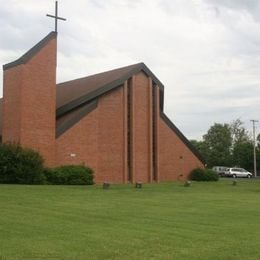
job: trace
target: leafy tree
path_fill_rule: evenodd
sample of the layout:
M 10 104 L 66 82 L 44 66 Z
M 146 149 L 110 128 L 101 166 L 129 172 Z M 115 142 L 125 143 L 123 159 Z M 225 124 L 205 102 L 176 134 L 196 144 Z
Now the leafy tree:
M 244 124 L 240 119 L 237 119 L 232 122 L 231 122 L 230 126 L 232 137 L 232 163 L 233 165 L 251 170 L 253 169 L 253 155 L 252 153 L 253 149 L 253 145 L 248 131 L 245 129 Z
M 233 150 L 233 162 L 234 166 L 241 167 L 251 171 L 253 171 L 253 150 L 253 146 L 252 142 L 246 141 L 248 142 L 242 141 L 244 142 L 238 142 L 234 145 Z
M 230 123 L 230 127 L 232 139 L 232 145 L 234 146 L 237 144 L 246 143 L 250 142 L 250 137 L 249 132 L 245 129 L 244 124 L 240 119 L 236 119 Z
M 191 143 L 197 150 L 202 156 L 202 157 L 206 159 L 208 153 L 208 149 L 204 141 L 190 140 Z
M 258 150 L 260 150 L 260 135 L 259 133 L 256 139 L 256 145 Z
M 236 119 L 229 124 L 223 124 L 215 123 L 208 131 L 203 137 L 203 141 L 190 140 L 191 142 L 201 154 L 206 161 L 208 167 L 219 166 L 235 166 L 244 168 L 252 171 L 253 167 L 253 146 L 249 132 L 245 128 L 243 123 L 240 119 Z M 260 165 L 260 133 L 257 137 L 257 145 L 256 149 L 257 161 Z
M 232 139 L 230 126 L 227 124 L 222 124 L 216 123 L 212 126 L 211 126 L 206 135 L 203 136 L 203 139 L 207 148 L 207 154 L 205 159 L 206 159 L 209 168 L 215 165 L 230 165 L 231 161 L 231 153 Z

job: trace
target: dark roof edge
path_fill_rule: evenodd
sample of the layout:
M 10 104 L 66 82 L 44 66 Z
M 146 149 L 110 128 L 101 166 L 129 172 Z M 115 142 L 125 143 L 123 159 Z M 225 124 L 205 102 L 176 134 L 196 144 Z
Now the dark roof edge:
M 164 87 L 163 85 L 160 81 L 148 68 L 144 63 L 140 63 L 136 65 L 136 67 L 122 77 L 103 86 L 93 91 L 92 92 L 82 96 L 56 109 L 56 117 L 59 117 L 78 106 L 79 106 L 94 99 L 103 94 L 119 86 L 124 84 L 125 81 L 135 74 L 136 74 L 141 71 L 142 71 L 153 79 L 153 81 L 157 84 L 160 89 L 161 94 L 162 96 L 164 91 Z
M 81 119 L 96 108 L 98 103 L 98 102 L 96 99 L 88 104 L 86 104 L 84 109 L 77 115 L 69 120 L 67 122 L 56 128 L 56 138 L 58 138 L 60 136 L 70 128 L 74 125 Z
M 8 63 L 4 65 L 3 66 L 3 70 L 4 70 L 20 65 L 25 63 L 28 61 L 37 53 L 52 39 L 57 37 L 57 32 L 51 32 L 39 42 L 23 55 L 18 59 L 12 62 Z
M 160 114 L 161 117 L 164 121 L 169 127 L 171 129 L 172 129 L 183 142 L 191 151 L 205 166 L 205 160 L 197 150 L 189 141 L 182 133 L 172 122 L 164 113 L 164 112 L 161 111 Z
M 149 76 L 152 78 L 155 83 L 159 86 L 160 90 L 164 91 L 164 85 L 162 83 L 153 73 L 144 63 L 140 63 L 140 72 L 141 70 L 143 71 Z

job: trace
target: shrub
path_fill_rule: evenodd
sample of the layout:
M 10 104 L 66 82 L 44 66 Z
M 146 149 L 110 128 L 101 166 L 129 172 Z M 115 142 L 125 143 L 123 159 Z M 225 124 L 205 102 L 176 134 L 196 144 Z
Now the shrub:
M 191 180 L 200 181 L 218 181 L 219 177 L 213 170 L 207 169 L 197 168 L 193 170 L 192 170 L 190 174 L 190 178 Z
M 68 166 L 63 166 L 50 169 L 45 169 L 44 173 L 46 178 L 46 181 L 50 184 L 59 184 L 78 185 L 90 185 L 94 184 L 93 180 L 94 176 L 93 170 L 89 168 L 82 165 L 66 165 Z
M 19 184 L 39 184 L 44 182 L 43 165 L 43 160 L 41 156 L 38 152 L 31 150 L 33 149 L 24 148 L 17 144 L 6 143 L 4 144 L 0 144 L 0 183 Z

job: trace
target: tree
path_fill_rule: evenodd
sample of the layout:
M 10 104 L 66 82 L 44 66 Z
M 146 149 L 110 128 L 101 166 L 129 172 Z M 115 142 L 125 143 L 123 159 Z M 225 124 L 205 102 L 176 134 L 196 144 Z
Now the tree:
M 237 120 L 232 121 L 229 126 L 230 126 L 231 133 L 232 139 L 232 144 L 233 146 L 237 144 L 243 143 L 247 143 L 250 142 L 250 137 L 248 131 L 245 129 L 244 124 L 240 119 L 235 119 Z
M 215 123 L 208 131 L 203 137 L 203 141 L 190 140 L 191 142 L 201 154 L 206 161 L 208 167 L 219 166 L 235 166 L 244 168 L 252 171 L 253 167 L 253 144 L 249 132 L 245 129 L 244 124 L 240 119 L 236 119 L 229 124 L 223 124 Z M 257 160 L 260 164 L 260 133 L 257 137 L 257 148 L 256 150 Z
M 233 162 L 234 166 L 235 166 L 247 169 L 248 170 L 253 171 L 254 167 L 252 166 L 254 165 L 253 158 L 253 146 L 252 142 L 248 141 L 244 141 L 242 142 L 238 142 L 234 145 L 233 150 L 232 156 L 233 158 Z
M 260 150 L 260 134 L 258 134 L 256 140 L 256 145 L 258 150 Z
M 207 146 L 206 145 L 204 141 L 190 140 L 191 143 L 202 156 L 205 160 L 206 159 L 208 152 Z
M 231 161 L 231 156 L 232 138 L 230 126 L 227 124 L 222 124 L 216 123 L 212 126 L 211 126 L 206 135 L 203 136 L 203 139 L 207 148 L 207 154 L 205 158 L 207 163 L 208 167 L 211 167 L 215 165 L 230 165 Z
M 235 119 L 230 125 L 231 132 L 232 136 L 232 162 L 234 166 L 245 168 L 248 170 L 252 170 L 253 168 L 253 145 L 248 131 L 245 129 L 244 124 L 240 119 Z

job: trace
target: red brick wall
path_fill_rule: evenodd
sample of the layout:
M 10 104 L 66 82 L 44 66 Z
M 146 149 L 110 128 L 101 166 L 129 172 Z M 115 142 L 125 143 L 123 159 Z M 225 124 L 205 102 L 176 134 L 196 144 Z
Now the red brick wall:
M 132 117 L 132 160 L 133 182 L 149 182 L 151 179 L 151 132 L 152 117 L 151 110 L 151 80 L 142 72 L 133 77 L 132 82 L 132 109 L 131 113 Z
M 44 157 L 47 165 L 54 165 L 55 161 L 55 152 L 54 148 L 55 136 L 56 106 L 56 46 L 57 44 L 56 39 L 52 39 L 46 46 L 25 65 L 24 78 L 24 87 L 22 93 L 22 104 L 21 108 L 22 118 L 22 127 L 21 144 L 28 146 L 40 151 Z
M 104 96 L 104 97 L 99 100 L 98 109 L 99 110 L 98 117 L 98 153 L 99 151 L 98 160 L 98 171 L 101 177 L 102 175 L 102 180 L 97 177 L 97 181 L 109 181 L 117 183 L 122 183 L 124 180 L 124 166 L 125 154 L 124 143 L 125 145 L 124 136 L 124 122 L 125 118 L 124 113 L 124 89 L 125 88 L 121 87 Z
M 188 176 L 191 170 L 197 167 L 203 167 L 203 165 L 200 161 L 181 140 L 168 126 L 163 120 L 162 118 L 159 118 L 159 142 L 158 146 L 159 150 L 158 149 L 159 157 L 158 168 L 160 177 L 160 181 L 164 181 L 177 180 L 187 179 Z
M 40 152 L 45 159 L 46 165 L 54 165 L 55 161 L 55 149 L 54 145 L 55 139 L 55 124 L 56 90 L 56 38 L 53 38 L 28 61 L 24 64 L 18 65 L 5 71 L 4 92 L 4 112 L 8 119 L 4 118 L 4 127 L 3 140 L 8 141 L 15 142 L 19 141 L 23 146 L 32 148 Z
M 76 163 L 84 163 L 94 169 L 96 175 L 95 182 L 99 183 L 103 182 L 124 183 L 128 182 L 127 147 L 128 143 L 127 136 L 127 113 L 127 81 L 124 85 L 118 88 L 100 98 L 99 99 L 97 108 L 73 126 L 57 139 L 57 165 Z M 131 127 L 132 141 L 131 154 L 133 173 L 132 182 L 140 181 L 145 182 L 151 181 L 152 145 L 152 81 L 144 73 L 140 73 L 133 77 L 131 87 L 132 107 L 131 116 L 132 120 Z M 70 156 L 71 153 L 76 154 L 75 158 Z
M 125 139 L 124 132 L 125 122 L 124 110 L 125 88 L 121 87 L 105 95 L 99 99 L 97 108 L 91 112 L 63 134 L 57 139 L 57 165 L 74 164 L 79 164 L 84 163 L 95 171 L 95 182 L 99 183 L 104 182 L 120 183 L 125 182 Z M 70 154 L 75 154 L 75 157 L 71 157 Z
M 17 66 L 8 70 L 4 71 L 3 97 L 3 132 L 2 134 L 3 142 L 13 142 L 18 143 L 20 142 L 21 134 L 21 100 L 20 96 L 22 87 L 23 77 L 22 70 L 23 72 L 23 66 Z
M 98 113 L 97 109 L 91 112 L 85 117 L 78 122 L 59 137 L 56 141 L 56 165 L 80 164 L 84 164 L 90 167 L 96 171 L 97 170 L 98 146 L 97 136 L 98 128 L 98 121 L 97 119 Z

